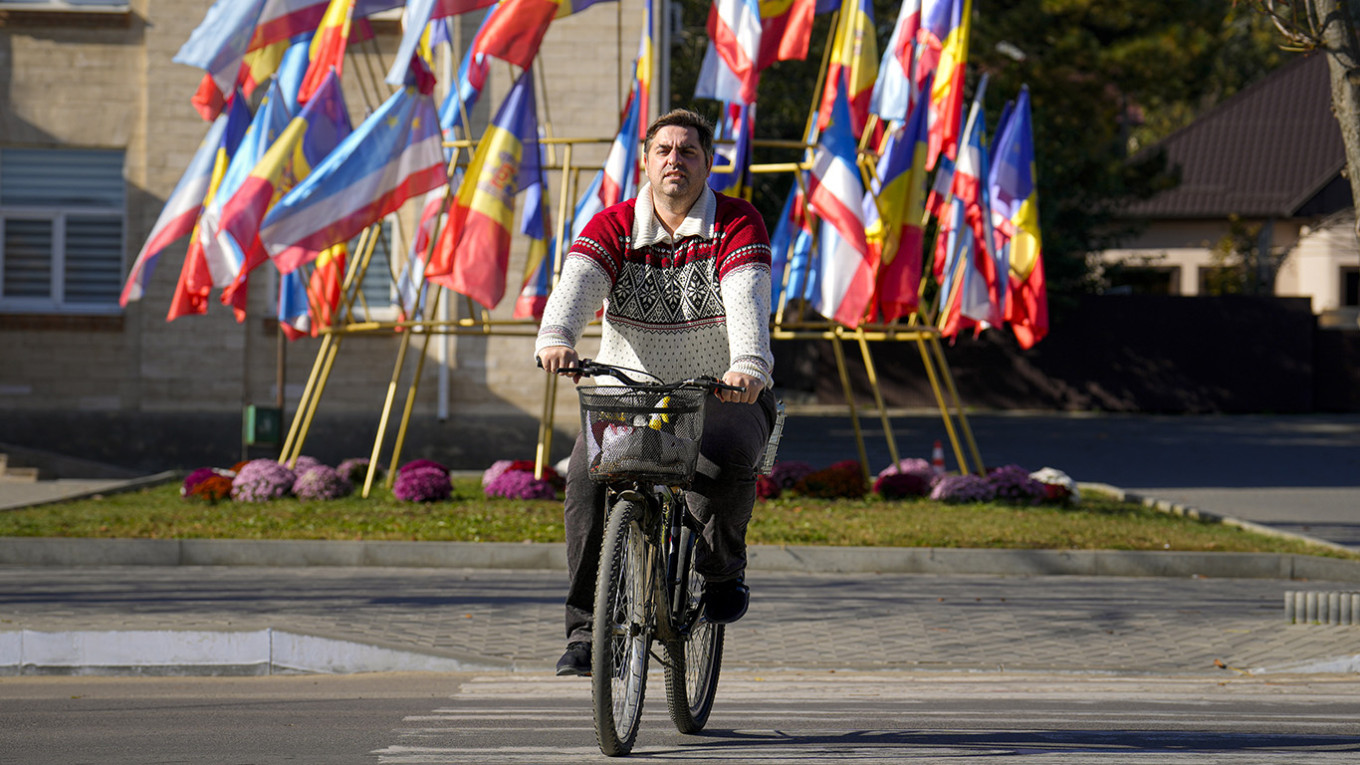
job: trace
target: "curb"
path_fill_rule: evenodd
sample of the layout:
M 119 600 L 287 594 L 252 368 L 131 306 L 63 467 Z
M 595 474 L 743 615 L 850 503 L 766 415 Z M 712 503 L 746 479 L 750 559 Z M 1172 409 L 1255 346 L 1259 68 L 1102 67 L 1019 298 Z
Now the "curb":
M 1292 554 L 1093 550 L 1007 550 L 940 548 L 839 547 L 751 545 L 748 549 L 750 570 L 805 573 L 912 574 L 1034 576 L 1195 577 L 1360 582 L 1360 561 Z M 0 565 L 41 566 L 214 566 L 451 568 L 541 570 L 566 570 L 565 544 L 287 540 L 170 540 L 0 537 Z

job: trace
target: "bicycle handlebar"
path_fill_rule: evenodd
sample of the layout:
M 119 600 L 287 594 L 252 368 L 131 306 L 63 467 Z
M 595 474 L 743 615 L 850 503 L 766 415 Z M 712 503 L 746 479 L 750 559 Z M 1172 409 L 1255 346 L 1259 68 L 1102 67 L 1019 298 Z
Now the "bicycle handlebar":
M 557 373 L 564 375 L 579 375 L 588 377 L 605 376 L 614 377 L 627 386 L 641 388 L 674 389 L 685 387 L 699 387 L 711 390 L 726 390 L 744 392 L 746 387 L 726 384 L 710 376 L 703 376 L 691 378 L 675 383 L 665 383 L 653 374 L 640 370 L 619 367 L 585 358 L 581 358 L 577 366 L 561 368 Z M 628 373 L 644 375 L 653 378 L 655 382 L 638 381 L 630 377 Z M 536 359 L 538 367 L 542 367 L 542 359 Z

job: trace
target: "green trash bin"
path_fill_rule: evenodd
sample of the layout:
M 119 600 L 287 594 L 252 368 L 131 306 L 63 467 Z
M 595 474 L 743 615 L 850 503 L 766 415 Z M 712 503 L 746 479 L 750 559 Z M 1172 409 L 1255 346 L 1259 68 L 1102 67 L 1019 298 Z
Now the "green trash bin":
M 281 444 L 282 428 L 282 412 L 280 408 L 268 406 L 247 405 L 244 412 L 243 425 L 243 441 L 250 446 L 277 446 Z

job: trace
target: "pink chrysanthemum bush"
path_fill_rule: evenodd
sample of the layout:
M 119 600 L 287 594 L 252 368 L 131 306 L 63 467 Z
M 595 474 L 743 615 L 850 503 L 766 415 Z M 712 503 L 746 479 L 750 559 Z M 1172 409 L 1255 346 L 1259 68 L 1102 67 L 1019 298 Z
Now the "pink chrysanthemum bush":
M 449 470 L 446 466 L 438 462 L 432 460 L 421 458 L 409 461 L 398 468 L 398 474 L 417 469 L 424 468 L 435 468 L 447 474 Z
M 923 497 L 929 494 L 937 478 L 933 468 L 928 461 L 917 458 L 906 458 L 880 472 L 875 481 L 873 491 L 886 499 L 903 499 L 911 497 Z
M 248 462 L 243 466 L 232 481 L 231 495 L 233 500 L 245 502 L 265 502 L 289 496 L 298 476 L 287 467 L 271 459 L 256 459 Z
M 289 467 L 300 476 L 308 470 L 314 467 L 321 466 L 325 463 L 314 457 L 306 455 L 299 455 Z
M 550 500 L 556 498 L 556 491 L 551 481 L 546 479 L 549 468 L 545 468 L 545 478 L 536 480 L 532 471 L 518 470 L 510 470 L 503 472 L 483 489 L 487 497 L 502 497 L 512 499 L 543 499 Z
M 976 475 L 946 475 L 936 483 L 930 494 L 930 498 L 936 500 L 948 503 L 970 503 L 991 501 L 995 496 L 995 489 L 987 479 Z
M 412 467 L 410 462 L 400 468 L 393 487 L 393 495 L 404 501 L 428 503 L 447 500 L 452 494 L 452 484 L 447 470 L 435 463 Z
M 873 491 L 885 499 L 896 500 L 914 497 L 926 497 L 930 492 L 933 484 L 930 477 L 916 473 L 885 473 L 878 476 L 875 481 Z
M 335 469 L 324 465 L 315 465 L 299 473 L 293 487 L 293 492 L 298 498 L 306 500 L 327 500 L 338 499 L 351 494 L 353 485 Z

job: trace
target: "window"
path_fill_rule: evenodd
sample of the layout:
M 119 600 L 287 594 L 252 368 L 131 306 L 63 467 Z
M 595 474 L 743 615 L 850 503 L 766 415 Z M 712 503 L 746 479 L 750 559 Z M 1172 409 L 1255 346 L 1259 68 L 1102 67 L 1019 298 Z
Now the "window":
M 1360 267 L 1350 266 L 1341 268 L 1341 307 L 1360 307 Z
M 1180 291 L 1180 267 L 1176 266 L 1159 267 L 1147 266 L 1125 266 L 1112 273 L 1110 293 L 1157 295 L 1177 295 Z
M 124 153 L 120 150 L 0 148 L 0 310 L 12 312 L 117 313 L 123 272 L 125 182 L 123 178 Z

